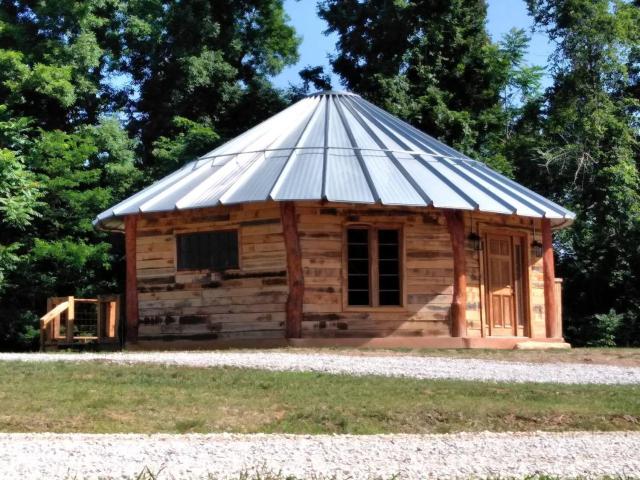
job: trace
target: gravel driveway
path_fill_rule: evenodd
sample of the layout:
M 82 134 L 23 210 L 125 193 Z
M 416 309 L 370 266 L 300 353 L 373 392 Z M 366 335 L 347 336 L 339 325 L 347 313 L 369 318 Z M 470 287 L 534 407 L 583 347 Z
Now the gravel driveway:
M 233 478 L 242 472 L 275 472 L 300 478 L 392 478 L 412 479 L 454 477 L 462 478 L 513 477 L 544 473 L 556 476 L 598 478 L 605 475 L 619 475 L 622 479 L 640 475 L 640 433 L 576 433 L 567 434 L 545 433 L 488 433 L 440 435 L 307 436 L 258 434 L 164 435 L 0 434 L 0 478 L 56 479 L 75 478 L 133 478 L 146 467 L 154 474 L 160 471 L 159 479 Z
M 368 355 L 362 356 L 316 353 L 291 353 L 264 351 L 249 351 L 227 352 L 133 352 L 111 353 L 60 353 L 46 354 L 36 353 L 18 354 L 6 353 L 0 354 L 0 361 L 28 361 L 32 362 L 71 361 L 105 361 L 123 364 L 146 363 L 203 367 L 225 366 L 283 371 L 307 371 L 354 375 L 376 375 L 425 379 L 450 379 L 490 381 L 578 384 L 640 384 L 640 368 L 570 363 L 522 363 L 475 359 L 458 359 L 437 357 Z

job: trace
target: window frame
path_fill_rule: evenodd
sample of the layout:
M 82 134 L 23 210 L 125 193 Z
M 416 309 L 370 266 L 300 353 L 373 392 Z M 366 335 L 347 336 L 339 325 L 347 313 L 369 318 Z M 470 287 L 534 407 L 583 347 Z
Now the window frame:
M 240 272 L 242 269 L 242 238 L 241 229 L 237 226 L 223 226 L 219 227 L 203 226 L 202 227 L 185 229 L 174 229 L 173 233 L 174 269 L 174 273 L 177 275 L 190 274 L 202 274 L 228 272 Z M 237 240 L 238 260 L 236 268 L 230 268 L 222 270 L 216 270 L 211 268 L 193 269 L 179 269 L 178 246 L 178 235 L 201 233 L 210 233 L 221 232 L 224 231 L 235 231 L 237 236 Z
M 342 295 L 343 311 L 356 312 L 384 311 L 389 312 L 406 312 L 407 308 L 406 269 L 406 256 L 404 224 L 396 223 L 374 223 L 348 222 L 343 225 L 343 238 L 342 245 L 343 249 L 342 262 Z M 350 305 L 348 296 L 349 290 L 348 265 L 348 229 L 362 229 L 368 231 L 369 241 L 369 283 L 370 305 Z M 400 299 L 400 305 L 379 305 L 379 281 L 378 230 L 398 230 L 398 235 Z

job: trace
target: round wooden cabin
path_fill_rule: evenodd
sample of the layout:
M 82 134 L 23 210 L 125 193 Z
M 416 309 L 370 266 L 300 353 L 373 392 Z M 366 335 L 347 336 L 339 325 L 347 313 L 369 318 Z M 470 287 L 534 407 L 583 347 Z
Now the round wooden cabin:
M 328 91 L 308 96 L 292 106 L 99 215 L 94 223 L 100 228 L 122 231 L 126 234 L 127 275 L 126 298 L 127 342 L 150 347 L 213 347 L 227 345 L 342 345 L 509 348 L 524 340 L 562 343 L 559 284 L 554 275 L 552 230 L 570 225 L 574 214 L 422 132 L 352 93 Z

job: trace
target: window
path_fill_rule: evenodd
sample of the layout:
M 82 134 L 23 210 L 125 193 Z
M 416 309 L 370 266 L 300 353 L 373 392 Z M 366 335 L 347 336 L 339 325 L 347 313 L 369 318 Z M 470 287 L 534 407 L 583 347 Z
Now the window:
M 400 272 L 400 231 L 396 229 L 381 229 L 357 227 L 347 229 L 347 254 L 348 306 L 398 306 L 402 304 Z
M 399 234 L 399 230 L 378 230 L 378 255 L 379 287 L 378 291 L 379 305 L 400 305 L 400 275 Z
M 238 252 L 238 232 L 234 230 L 223 230 L 219 231 L 201 232 L 176 235 L 177 244 L 178 270 L 197 270 L 206 269 L 216 271 L 220 271 L 239 267 Z
M 369 229 L 348 229 L 348 305 L 370 305 L 370 281 L 369 240 Z

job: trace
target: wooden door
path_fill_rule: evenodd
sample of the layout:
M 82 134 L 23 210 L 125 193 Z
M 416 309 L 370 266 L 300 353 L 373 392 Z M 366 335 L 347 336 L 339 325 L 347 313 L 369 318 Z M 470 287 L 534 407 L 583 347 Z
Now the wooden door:
M 487 235 L 486 263 L 487 267 L 487 286 L 489 314 L 489 325 L 490 335 L 501 336 L 513 336 L 517 334 L 516 325 L 516 310 L 514 272 L 514 259 L 511 236 L 503 235 Z

